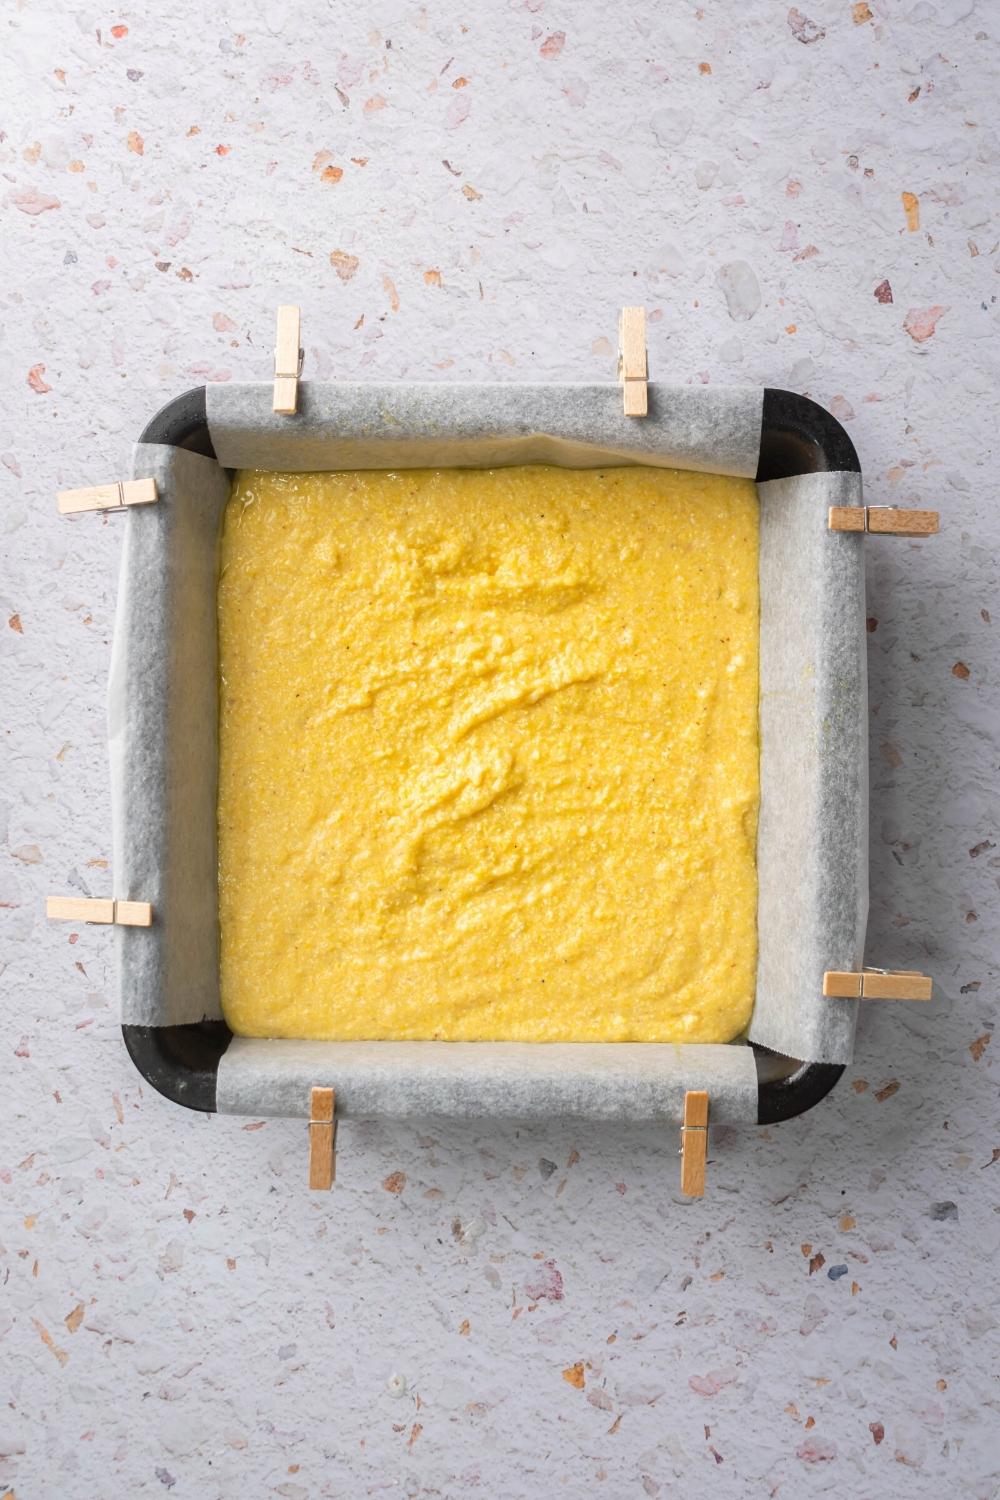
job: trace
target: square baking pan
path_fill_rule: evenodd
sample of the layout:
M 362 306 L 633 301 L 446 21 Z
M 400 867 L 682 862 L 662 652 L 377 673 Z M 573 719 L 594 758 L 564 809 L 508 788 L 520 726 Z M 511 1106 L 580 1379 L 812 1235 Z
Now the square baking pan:
M 867 689 L 865 655 L 863 537 L 827 531 L 827 506 L 862 504 L 860 466 L 850 438 L 830 413 L 803 396 L 777 390 L 649 386 L 650 416 L 638 422 L 624 418 L 616 386 L 352 386 L 302 382 L 297 416 L 273 416 L 270 385 L 197 388 L 168 403 L 147 425 L 135 450 L 135 477 L 155 477 L 161 502 L 127 513 L 109 697 L 115 889 L 119 896 L 154 902 L 150 929 L 116 929 L 123 1039 L 140 1073 L 162 1094 L 191 1109 L 239 1114 L 308 1116 L 310 1086 L 335 1087 L 339 1115 L 679 1120 L 688 1089 L 708 1089 L 715 1123 L 772 1123 L 803 1113 L 829 1093 L 852 1055 L 856 1002 L 822 999 L 823 970 L 860 968 L 867 914 Z M 761 502 L 761 798 L 758 843 L 758 973 L 754 1018 L 747 1037 L 727 1046 L 614 1043 L 295 1042 L 234 1038 L 222 1017 L 219 993 L 216 808 L 218 762 L 216 597 L 221 520 L 234 468 L 293 470 L 496 465 L 539 462 L 585 467 L 642 462 L 755 477 Z

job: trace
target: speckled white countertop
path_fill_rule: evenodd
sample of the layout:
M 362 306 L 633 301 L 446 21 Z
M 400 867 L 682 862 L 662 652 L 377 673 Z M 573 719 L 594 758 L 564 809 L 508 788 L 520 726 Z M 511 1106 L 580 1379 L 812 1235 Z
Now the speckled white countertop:
M 208 8 L 183 0 L 119 11 L 41 0 L 6 13 L 2 280 L 3 779 L 0 1208 L 0 1493 L 36 1497 L 467 1497 L 996 1496 L 1000 1491 L 995 1290 L 1000 1162 L 994 1027 L 998 938 L 997 505 L 997 10 L 982 0 L 807 0 L 807 12 L 760 0 L 692 4 L 548 0 L 257 6 Z M 120 530 L 116 517 L 57 518 L 54 489 L 117 477 L 147 416 L 188 385 L 269 375 L 275 304 L 300 302 L 309 376 L 435 379 L 612 379 L 618 306 L 647 303 L 652 374 L 663 381 L 754 382 L 805 391 L 837 413 L 861 452 L 870 499 L 939 507 L 944 530 L 930 543 L 869 543 L 872 891 L 869 960 L 934 973 L 934 1003 L 867 1008 L 854 1067 L 816 1112 L 772 1130 L 714 1132 L 706 1199 L 678 1198 L 676 1141 L 617 1129 L 343 1125 L 336 1192 L 307 1194 L 303 1124 L 193 1117 L 140 1085 L 113 1015 L 109 933 L 44 923 L 47 891 L 108 892 L 109 826 L 104 711 Z

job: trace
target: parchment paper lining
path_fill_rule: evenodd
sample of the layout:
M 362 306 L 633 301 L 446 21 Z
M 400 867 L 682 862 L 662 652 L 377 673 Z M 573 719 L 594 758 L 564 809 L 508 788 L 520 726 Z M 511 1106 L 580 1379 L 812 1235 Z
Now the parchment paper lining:
M 685 1089 L 696 1087 L 710 1091 L 712 1123 L 749 1123 L 757 1118 L 757 1082 L 752 1050 L 745 1046 L 684 1047 L 654 1044 L 568 1044 L 264 1041 L 235 1038 L 220 1062 L 218 1081 L 218 1110 L 228 1113 L 262 1115 L 308 1115 L 311 1086 L 335 1087 L 338 1115 L 351 1116 L 498 1118 L 544 1120 L 564 1116 L 582 1119 L 632 1121 L 681 1119 Z
M 227 473 L 210 459 L 167 446 L 143 445 L 136 449 L 133 475 L 156 478 L 159 501 L 143 507 L 142 525 L 134 508 L 126 513 L 108 699 L 115 896 L 152 901 L 155 919 L 148 929 L 116 927 L 120 1013 L 124 1023 L 172 1025 L 220 1017 L 216 815 L 218 756 L 217 727 L 217 539 L 230 485 Z
M 812 1061 L 847 1063 L 852 1058 L 857 1002 L 822 998 L 822 971 L 859 968 L 862 960 L 868 901 L 867 679 L 863 537 L 827 531 L 827 507 L 863 503 L 860 474 L 818 473 L 760 484 L 760 749 L 761 801 L 758 831 L 758 965 L 756 1002 L 749 1038 L 788 1055 Z
M 220 462 L 154 444 L 137 447 L 134 474 L 157 478 L 161 502 L 127 514 L 109 698 L 116 895 L 153 900 L 157 917 L 151 929 L 118 929 L 121 1014 L 125 1022 L 168 1026 L 220 1016 L 215 815 L 217 775 L 216 602 L 218 537 L 231 465 L 290 470 L 553 462 L 572 467 L 635 462 L 752 476 L 759 448 L 761 391 L 652 387 L 651 416 L 643 423 L 623 418 L 616 387 L 351 387 L 301 385 L 302 417 L 278 419 L 270 413 L 270 386 L 208 388 L 210 426 Z M 817 474 L 761 485 L 761 790 L 758 994 L 750 1038 L 795 1058 L 836 1062 L 850 1061 L 856 1003 L 821 998 L 821 970 L 860 963 L 867 901 L 866 722 L 862 539 L 826 532 L 826 506 L 859 498 L 860 475 Z M 311 1084 L 330 1084 L 349 1113 L 511 1115 L 633 1119 L 679 1116 L 684 1088 L 709 1087 L 714 1120 L 756 1121 L 756 1085 L 752 1052 L 745 1046 L 578 1045 L 270 1042 L 235 1039 L 218 1068 L 218 1108 L 240 1114 L 306 1114 Z
M 624 417 L 620 389 L 605 385 L 464 385 L 430 384 L 359 385 L 305 382 L 299 385 L 299 411 L 293 420 L 272 413 L 272 385 L 216 385 L 207 387 L 208 424 L 217 456 L 223 466 L 289 472 L 446 466 L 488 467 L 547 462 L 568 468 L 617 464 L 650 464 L 753 478 L 758 465 L 763 389 L 649 386 L 649 417 L 640 420 Z

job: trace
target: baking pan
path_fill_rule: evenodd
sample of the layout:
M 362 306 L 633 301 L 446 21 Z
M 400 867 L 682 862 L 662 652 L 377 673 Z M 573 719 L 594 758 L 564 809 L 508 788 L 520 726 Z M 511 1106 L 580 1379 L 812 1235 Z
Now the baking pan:
M 146 1016 L 141 1023 L 132 1018 L 123 1024 L 124 1042 L 138 1070 L 161 1094 L 189 1108 L 213 1113 L 219 1105 L 219 1068 L 232 1039 L 228 1026 L 218 1018 L 176 1024 L 146 1024 Z M 759 454 L 755 478 L 760 483 L 809 475 L 860 476 L 860 465 L 850 438 L 830 413 L 802 395 L 766 388 L 753 411 L 759 413 Z M 756 1122 L 766 1125 L 799 1115 L 822 1100 L 843 1073 L 844 1062 L 803 1060 L 751 1041 L 756 1081 Z M 218 462 L 209 411 L 210 396 L 204 386 L 181 395 L 163 407 L 142 431 L 140 445 L 177 450 Z M 859 744 L 846 793 L 852 801 L 855 823 L 861 824 L 857 799 L 866 797 L 867 769 L 863 744 Z M 253 1107 L 249 1113 L 301 1113 L 298 1090 L 278 1086 L 270 1108 Z M 409 1080 L 410 1100 L 428 1100 L 427 1113 L 434 1113 L 436 1078 Z M 867 707 L 862 668 L 853 685 L 853 731 L 864 725 Z M 863 580 L 860 546 L 855 538 L 850 539 L 852 578 Z M 415 1044 L 408 1047 L 447 1047 L 451 1058 L 462 1060 L 461 1044 Z M 631 1044 L 612 1044 L 625 1067 L 635 1052 Z M 358 1087 L 359 1113 L 378 1092 Z M 356 1044 L 381 1048 L 388 1065 L 397 1043 Z M 499 1057 L 510 1044 L 478 1043 L 472 1048 L 492 1048 Z M 677 398 L 692 399 L 689 389 L 679 387 Z M 291 1043 L 287 1045 L 286 1057 L 294 1058 L 297 1044 Z M 859 892 L 858 911 L 866 905 L 866 891 Z M 134 934 L 117 935 L 119 942 L 134 941 Z M 230 1112 L 242 1112 L 240 1103 L 226 1105 Z M 339 1109 L 343 1095 L 341 1079 L 337 1080 Z M 709 462 L 691 462 L 691 467 L 710 468 Z M 637 1076 L 634 1089 L 640 1093 L 644 1081 Z M 258 467 L 281 467 L 280 463 L 258 463 Z M 863 622 L 857 622 L 863 652 Z M 476 1112 L 450 1107 L 448 1113 Z M 129 526 L 145 518 L 128 517 Z M 208 920 L 218 925 L 214 910 Z M 657 1103 L 650 1113 L 662 1113 Z

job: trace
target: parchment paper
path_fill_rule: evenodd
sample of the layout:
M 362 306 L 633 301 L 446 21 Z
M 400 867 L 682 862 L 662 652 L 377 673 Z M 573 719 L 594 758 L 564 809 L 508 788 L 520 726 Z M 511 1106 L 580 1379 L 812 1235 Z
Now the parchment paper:
M 761 800 L 758 837 L 758 979 L 750 1039 L 803 1060 L 844 1063 L 851 1061 L 858 1002 L 822 998 L 822 971 L 856 969 L 861 965 L 868 908 L 867 685 L 863 535 L 828 532 L 827 506 L 863 504 L 861 474 L 819 473 L 760 484 L 760 760 Z
M 217 1107 L 221 1112 L 262 1115 L 308 1115 L 311 1086 L 335 1087 L 338 1115 L 359 1116 L 494 1118 L 541 1120 L 563 1116 L 596 1120 L 681 1120 L 685 1090 L 704 1087 L 710 1093 L 711 1123 L 749 1123 L 757 1118 L 757 1082 L 752 1050 L 744 1045 L 684 1047 L 656 1044 L 574 1044 L 266 1041 L 235 1038 L 219 1064 Z
M 754 387 L 727 388 L 649 385 L 649 415 L 642 420 L 624 416 L 620 388 L 606 385 L 453 385 L 440 383 L 377 385 L 299 382 L 299 411 L 292 420 L 272 413 L 272 384 L 218 384 L 207 387 L 208 424 L 219 462 L 228 467 L 298 472 L 350 469 L 446 466 L 488 467 L 547 462 L 573 468 L 635 463 L 753 477 L 758 465 L 763 391 Z
M 624 419 L 617 387 L 354 387 L 304 384 L 301 418 L 273 418 L 270 385 L 208 388 L 209 415 L 220 462 L 152 444 L 137 447 L 134 474 L 157 478 L 161 502 L 127 514 L 109 701 L 117 895 L 152 900 L 157 914 L 152 929 L 118 929 L 121 1012 L 124 1021 L 168 1025 L 220 1016 L 216 857 L 217 719 L 216 599 L 220 519 L 229 491 L 224 465 L 307 471 L 359 467 L 556 462 L 573 466 L 641 462 L 752 476 L 757 466 L 762 392 L 654 387 L 649 420 Z M 847 1062 L 851 1052 L 856 1002 L 822 1000 L 821 971 L 860 963 L 867 901 L 866 736 L 862 539 L 826 531 L 826 506 L 860 500 L 860 476 L 819 474 L 761 485 L 761 788 L 758 994 L 750 1036 L 756 1042 L 802 1060 Z M 529 1118 L 569 1112 L 592 1118 L 678 1117 L 685 1088 L 709 1088 L 714 1120 L 756 1121 L 756 1083 L 751 1048 L 616 1044 L 581 1045 L 273 1042 L 236 1039 L 219 1066 L 219 1109 L 256 1114 L 307 1112 L 309 1086 L 328 1082 L 349 1112 L 513 1114 Z
M 116 927 L 120 1013 L 124 1023 L 171 1025 L 220 1017 L 216 815 L 218 757 L 217 627 L 216 600 L 220 519 L 229 493 L 228 475 L 210 459 L 167 446 L 138 445 L 132 475 L 157 479 L 158 502 L 126 511 L 108 699 L 109 747 L 112 798 L 114 891 L 118 898 L 149 900 L 154 906 L 154 922 L 148 929 Z

